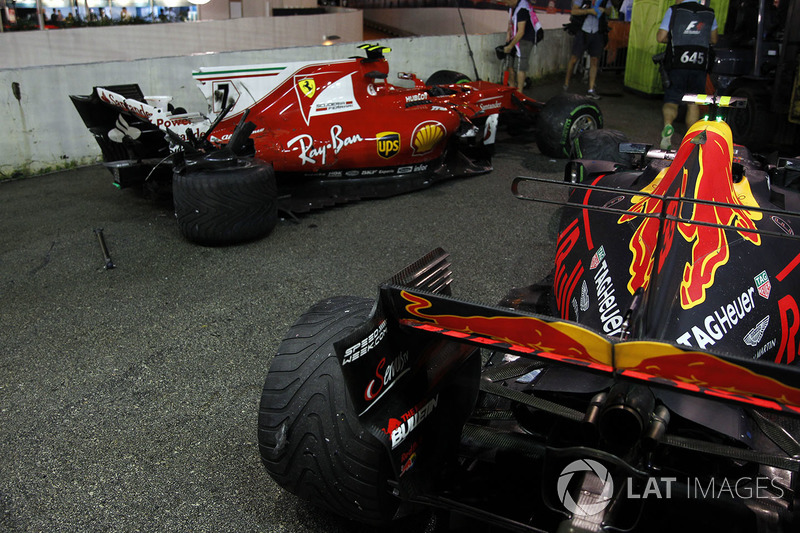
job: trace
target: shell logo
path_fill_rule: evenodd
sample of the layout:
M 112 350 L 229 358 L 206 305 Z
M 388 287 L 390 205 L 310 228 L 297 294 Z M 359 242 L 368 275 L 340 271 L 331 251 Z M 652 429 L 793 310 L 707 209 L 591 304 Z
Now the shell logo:
M 413 155 L 423 155 L 433 150 L 446 136 L 446 128 L 440 123 L 436 121 L 428 121 L 422 123 L 417 126 L 412 135 L 412 145 Z

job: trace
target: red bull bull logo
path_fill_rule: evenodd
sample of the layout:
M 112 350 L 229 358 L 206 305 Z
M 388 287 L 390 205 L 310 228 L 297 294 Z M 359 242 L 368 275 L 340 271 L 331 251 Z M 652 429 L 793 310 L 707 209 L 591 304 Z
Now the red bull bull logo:
M 685 350 L 668 343 L 647 341 L 632 341 L 613 343 L 587 329 L 566 322 L 547 322 L 531 316 L 496 316 L 437 314 L 430 312 L 433 303 L 423 297 L 401 290 L 401 295 L 408 303 L 404 308 L 410 315 L 425 321 L 415 327 L 442 334 L 460 341 L 468 339 L 487 345 L 496 343 L 498 348 L 508 352 L 540 357 L 611 372 L 635 379 L 649 381 L 719 398 L 777 410 L 787 410 L 800 414 L 800 389 L 748 367 L 748 363 L 697 351 Z M 782 317 L 788 324 L 782 349 L 789 360 L 797 354 L 800 326 L 800 309 L 793 297 L 787 295 L 781 303 Z M 403 421 L 392 420 L 384 431 L 390 435 L 396 430 L 400 436 Z M 402 320 L 408 325 L 412 325 L 412 320 Z
M 465 333 L 475 333 L 490 337 L 500 342 L 505 342 L 577 359 L 607 365 L 611 365 L 611 344 L 603 337 L 591 331 L 573 324 L 558 322 L 548 322 L 534 317 L 524 316 L 464 316 L 452 314 L 435 314 L 424 311 L 432 307 L 431 302 L 423 297 L 402 291 L 402 297 L 410 303 L 404 307 L 410 315 L 444 328 Z
M 684 352 L 668 344 L 652 342 L 630 342 L 617 345 L 615 351 L 617 367 L 633 373 L 639 372 L 649 375 L 702 388 L 713 388 L 712 394 L 723 398 L 745 400 L 751 403 L 759 403 L 758 399 L 752 397 L 769 398 L 788 406 L 795 406 L 794 411 L 800 412 L 800 390 L 786 385 L 778 380 L 762 375 L 733 362 L 710 354 L 698 352 Z
M 728 229 L 708 226 L 703 224 L 725 225 L 735 229 L 741 238 L 758 247 L 761 243 L 760 235 L 747 231 L 756 229 L 755 221 L 762 219 L 761 213 L 747 209 L 740 197 L 756 206 L 749 189 L 744 193 L 737 191 L 733 183 L 731 165 L 733 158 L 731 130 L 725 123 L 700 121 L 690 128 L 671 166 L 660 173 L 644 191 L 659 196 L 695 199 L 743 206 L 742 208 L 676 200 L 638 196 L 632 199 L 633 206 L 629 211 L 649 215 L 663 214 L 690 220 L 686 222 L 665 221 L 655 217 L 645 219 L 639 226 L 629 244 L 633 255 L 629 270 L 631 277 L 627 286 L 631 293 L 648 285 L 654 266 L 654 254 L 660 230 L 664 232 L 659 271 L 673 246 L 675 238 L 680 237 L 691 246 L 691 254 L 685 264 L 680 289 L 680 302 L 683 309 L 689 309 L 705 301 L 707 291 L 714 283 L 717 270 L 729 261 Z M 617 222 L 621 224 L 635 220 L 638 215 L 624 214 Z M 741 187 L 749 187 L 744 179 Z

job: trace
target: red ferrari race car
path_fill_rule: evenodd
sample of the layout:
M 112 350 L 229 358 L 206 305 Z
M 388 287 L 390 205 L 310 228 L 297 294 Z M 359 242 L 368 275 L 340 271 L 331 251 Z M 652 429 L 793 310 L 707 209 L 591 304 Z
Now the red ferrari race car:
M 433 509 L 440 525 L 487 523 L 485 531 L 558 532 L 642 531 L 799 531 L 800 478 L 800 244 L 796 235 L 800 206 L 798 160 L 768 161 L 733 143 L 728 124 L 711 118 L 693 124 L 675 153 L 618 141 L 620 135 L 589 131 L 580 138 L 585 158 L 568 163 L 564 183 L 517 177 L 512 189 L 519 198 L 541 202 L 540 186 L 563 188 L 553 273 L 542 282 L 509 291 L 496 306 L 477 305 L 451 296 L 451 266 L 446 252 L 434 250 L 380 286 L 377 300 L 352 297 L 331 298 L 314 305 L 288 332 L 272 362 L 263 387 L 258 426 L 261 459 L 270 475 L 285 489 L 325 509 L 365 523 L 387 525 Z M 708 105 L 742 105 L 736 98 L 693 97 Z M 598 147 L 605 151 L 611 138 L 616 161 L 594 159 Z
M 573 94 L 559 95 L 543 105 L 509 87 L 483 81 L 474 81 L 454 71 L 438 71 L 423 82 L 412 74 L 397 74 L 409 87 L 394 86 L 387 81 L 389 69 L 384 46 L 362 45 L 367 56 L 331 61 L 201 68 L 192 75 L 209 103 L 209 116 L 170 106 L 168 97 L 145 97 L 138 85 L 95 87 L 90 95 L 70 97 L 101 148 L 105 165 L 110 169 L 119 187 L 141 186 L 172 191 L 179 225 L 186 238 L 203 244 L 224 244 L 257 238 L 270 232 L 277 222 L 277 208 L 297 212 L 363 198 L 389 196 L 425 187 L 438 180 L 490 171 L 492 150 L 500 120 L 512 129 L 533 131 L 540 151 L 553 157 L 567 157 L 572 140 L 582 131 L 602 127 L 602 114 L 593 101 Z

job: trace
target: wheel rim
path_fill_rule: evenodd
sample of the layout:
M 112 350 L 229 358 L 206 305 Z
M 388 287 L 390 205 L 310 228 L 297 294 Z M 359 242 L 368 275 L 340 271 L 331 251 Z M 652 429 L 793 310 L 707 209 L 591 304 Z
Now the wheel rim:
M 594 117 L 588 114 L 577 117 L 573 123 L 569 131 L 569 140 L 571 144 L 582 132 L 589 130 L 597 129 L 597 122 Z

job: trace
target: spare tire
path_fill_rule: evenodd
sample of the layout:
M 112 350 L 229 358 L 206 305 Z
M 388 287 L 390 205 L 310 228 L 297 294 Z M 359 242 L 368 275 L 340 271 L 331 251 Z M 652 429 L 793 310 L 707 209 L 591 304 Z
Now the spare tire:
M 581 159 L 611 161 L 619 164 L 629 169 L 632 165 L 632 154 L 622 153 L 619 150 L 619 144 L 629 142 L 627 136 L 622 132 L 618 130 L 608 129 L 593 129 L 582 132 L 573 142 L 571 154 L 571 158 L 576 159 Z
M 181 233 L 189 240 L 198 244 L 211 246 L 235 244 L 254 240 L 270 233 L 277 224 L 277 189 L 274 171 L 271 165 L 258 160 L 241 158 L 236 160 L 232 166 L 219 169 L 207 169 L 186 172 L 176 171 L 173 176 L 173 196 L 175 213 Z
M 570 156 L 571 148 L 574 141 L 581 133 L 587 130 L 602 128 L 602 114 L 593 99 L 570 93 L 565 93 L 555 96 L 546 102 L 539 115 L 537 142 L 540 151 L 545 155 L 556 158 L 566 158 Z

